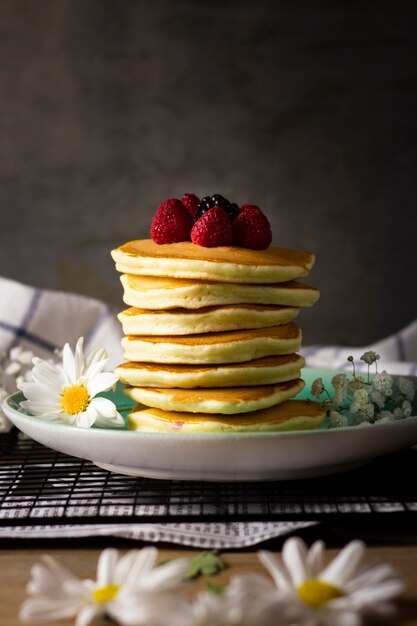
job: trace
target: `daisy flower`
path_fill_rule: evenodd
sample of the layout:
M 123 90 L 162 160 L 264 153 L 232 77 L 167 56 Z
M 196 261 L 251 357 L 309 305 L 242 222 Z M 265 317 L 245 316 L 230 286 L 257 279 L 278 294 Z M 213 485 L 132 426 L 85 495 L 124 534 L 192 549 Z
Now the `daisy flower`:
M 32 380 L 28 382 L 20 382 L 17 387 L 24 393 L 26 400 L 21 402 L 21 406 L 34 415 L 50 421 L 59 421 L 81 427 L 88 428 L 95 424 L 99 426 L 119 426 L 124 424 L 123 418 L 117 411 L 115 404 L 109 400 L 101 397 L 96 397 L 98 393 L 109 390 L 118 380 L 115 374 L 103 371 L 108 359 L 104 349 L 98 349 L 84 356 L 83 351 L 83 338 L 79 338 L 74 354 L 68 343 L 64 346 L 62 359 L 62 363 L 53 363 L 37 358 L 33 358 Z
M 97 616 L 109 615 L 112 619 L 123 624 L 123 616 L 135 614 L 135 624 L 142 626 L 154 624 L 152 616 L 158 615 L 160 607 L 166 606 L 170 591 L 179 583 L 189 564 L 189 559 L 177 559 L 156 568 L 157 548 L 150 547 L 139 550 L 133 550 L 120 557 L 117 550 L 105 549 L 100 556 L 97 567 L 97 580 L 80 580 L 50 556 L 44 557 L 43 563 L 32 567 L 32 578 L 28 585 L 27 590 L 30 596 L 22 605 L 19 616 L 24 622 L 43 622 L 72 617 L 76 617 L 75 626 L 86 626 Z
M 403 582 L 397 573 L 388 565 L 365 566 L 364 562 L 365 546 L 361 541 L 352 541 L 326 566 L 324 562 L 324 544 L 320 541 L 315 542 L 309 550 L 300 538 L 292 538 L 284 543 L 282 555 L 283 565 L 269 552 L 263 551 L 259 553 L 259 558 L 272 577 L 280 599 L 285 601 L 285 616 L 289 623 L 306 624 L 310 626 L 358 626 L 363 623 L 363 615 L 375 614 L 382 616 L 392 615 L 393 607 L 390 601 L 403 591 Z

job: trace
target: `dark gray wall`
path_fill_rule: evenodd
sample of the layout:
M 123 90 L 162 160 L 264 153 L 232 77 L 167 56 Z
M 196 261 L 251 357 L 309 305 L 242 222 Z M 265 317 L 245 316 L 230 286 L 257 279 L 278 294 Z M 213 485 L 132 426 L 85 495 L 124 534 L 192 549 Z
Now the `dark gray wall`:
M 258 203 L 271 218 L 275 244 L 317 251 L 318 262 L 309 282 L 323 291 L 320 303 L 300 318 L 306 342 L 368 343 L 401 327 L 417 316 L 416 198 L 417 95 L 415 19 L 415 2 L 369 3 L 258 0 L 254 1 L 6 0 L 0 1 L 0 183 L 1 187 L 0 274 L 43 287 L 76 291 L 121 304 L 121 290 L 108 251 L 128 239 L 147 237 L 152 214 L 161 200 L 190 191 L 200 194 L 219 192 L 236 201 Z

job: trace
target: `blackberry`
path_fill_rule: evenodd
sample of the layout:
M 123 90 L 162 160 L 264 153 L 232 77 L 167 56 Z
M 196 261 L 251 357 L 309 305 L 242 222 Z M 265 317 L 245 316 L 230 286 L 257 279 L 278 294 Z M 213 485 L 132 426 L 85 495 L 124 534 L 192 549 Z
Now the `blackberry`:
M 215 207 L 216 206 L 214 201 L 213 201 L 212 197 L 208 196 L 204 197 L 203 197 L 198 206 L 194 216 L 194 220 L 197 221 L 204 213 L 210 209 Z
M 232 223 L 239 213 L 239 208 L 236 203 L 232 203 L 227 199 L 220 194 L 214 194 L 211 196 L 207 196 L 202 199 L 198 206 L 197 210 L 195 214 L 195 221 L 201 217 L 205 212 L 214 207 L 217 207 L 222 209 L 227 213 L 229 218 Z
M 239 206 L 235 203 L 230 203 L 228 207 L 228 208 L 225 209 L 227 212 L 231 221 L 232 223 L 238 215 L 240 211 Z

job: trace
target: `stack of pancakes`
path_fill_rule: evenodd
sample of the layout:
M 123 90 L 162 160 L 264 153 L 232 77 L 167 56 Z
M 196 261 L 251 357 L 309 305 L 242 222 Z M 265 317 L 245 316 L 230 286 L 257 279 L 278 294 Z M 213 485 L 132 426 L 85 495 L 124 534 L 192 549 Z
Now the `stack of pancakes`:
M 311 307 L 320 296 L 317 290 L 295 280 L 308 275 L 314 262 L 313 254 L 272 247 L 262 251 L 233 247 L 206 248 L 187 242 L 159 245 L 148 239 L 130 242 L 112 251 L 124 290 L 124 301 L 131 307 L 119 314 L 125 335 L 122 342 L 127 362 L 115 369 L 122 383 L 127 385 L 126 394 L 140 404 L 129 417 L 131 427 L 143 431 L 195 432 L 269 430 L 318 427 L 323 418 L 323 411 L 316 402 L 290 400 L 305 387 L 299 375 L 305 360 L 296 353 L 301 343 L 301 332 L 294 320 L 302 307 Z

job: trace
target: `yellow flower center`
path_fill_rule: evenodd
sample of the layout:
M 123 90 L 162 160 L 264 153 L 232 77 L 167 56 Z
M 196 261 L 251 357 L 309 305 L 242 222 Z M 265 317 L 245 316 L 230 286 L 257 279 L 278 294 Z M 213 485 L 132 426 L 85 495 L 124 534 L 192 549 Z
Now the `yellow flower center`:
M 297 587 L 298 594 L 304 603 L 314 608 L 319 608 L 331 601 L 344 595 L 342 590 L 339 588 L 326 582 L 316 579 L 308 579 Z
M 95 589 L 92 593 L 94 599 L 97 603 L 102 604 L 112 601 L 118 593 L 121 585 L 115 584 L 111 584 Z
M 87 408 L 90 401 L 90 397 L 87 388 L 83 385 L 73 385 L 65 388 L 65 389 L 61 398 L 61 405 L 64 412 L 71 415 L 82 413 Z

